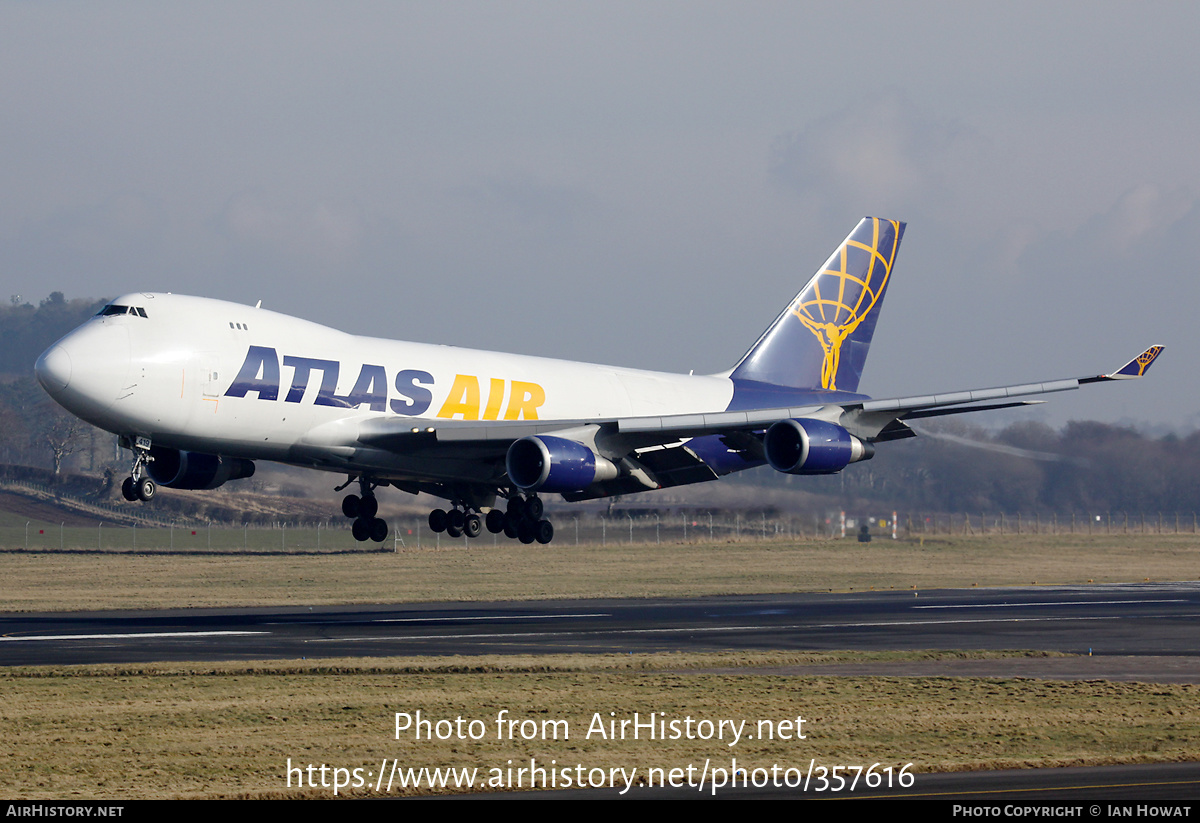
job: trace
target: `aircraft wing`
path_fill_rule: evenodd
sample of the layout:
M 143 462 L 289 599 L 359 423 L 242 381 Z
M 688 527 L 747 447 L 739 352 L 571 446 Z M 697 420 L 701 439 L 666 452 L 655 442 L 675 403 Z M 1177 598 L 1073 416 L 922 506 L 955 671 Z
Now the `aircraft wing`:
M 1009 401 L 1009 399 L 1072 390 L 1087 384 L 1142 377 L 1165 347 L 1155 344 L 1113 372 L 1077 378 L 972 390 L 938 395 L 872 400 L 846 407 L 846 414 L 843 424 L 852 432 L 877 442 L 916 435 L 902 421 L 907 420 L 1034 404 L 1042 401 Z
M 513 441 L 530 435 L 551 434 L 562 437 L 597 435 L 614 447 L 643 448 L 695 437 L 759 431 L 781 420 L 805 418 L 825 419 L 843 426 L 858 437 L 873 441 L 915 436 L 902 420 L 998 409 L 1041 402 L 1013 399 L 1070 390 L 1092 383 L 1141 377 L 1165 347 L 1152 346 L 1117 370 L 1100 375 L 937 394 L 863 401 L 844 405 L 817 404 L 751 410 L 591 420 L 473 421 L 390 417 L 367 420 L 360 425 L 358 441 L 366 445 L 398 452 L 422 451 L 438 444 L 472 446 L 475 454 L 502 454 Z

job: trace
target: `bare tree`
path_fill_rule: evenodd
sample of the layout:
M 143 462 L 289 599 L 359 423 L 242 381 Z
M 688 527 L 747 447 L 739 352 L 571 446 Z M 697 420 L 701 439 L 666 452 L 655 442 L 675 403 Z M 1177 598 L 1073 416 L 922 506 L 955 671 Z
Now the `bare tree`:
M 81 436 L 87 427 L 84 422 L 47 404 L 40 409 L 42 413 L 39 420 L 37 436 L 40 443 L 50 450 L 55 478 L 60 476 L 63 463 L 68 457 L 79 449 L 82 443 Z

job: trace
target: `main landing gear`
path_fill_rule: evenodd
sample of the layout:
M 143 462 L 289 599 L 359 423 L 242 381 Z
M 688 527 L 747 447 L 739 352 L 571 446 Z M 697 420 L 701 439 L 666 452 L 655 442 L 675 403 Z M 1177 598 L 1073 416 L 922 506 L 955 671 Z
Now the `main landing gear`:
M 358 478 L 361 495 L 349 494 L 342 500 L 342 511 L 345 516 L 353 519 L 352 534 L 357 541 L 362 542 L 370 540 L 381 544 L 388 537 L 389 531 L 386 521 L 376 516 L 378 511 L 378 503 L 373 490 L 378 486 L 365 478 Z M 342 485 L 338 490 L 345 489 Z
M 139 437 L 131 448 L 134 454 L 134 461 L 131 470 L 131 476 L 124 480 L 121 487 L 122 494 L 125 500 L 132 502 L 139 500 L 149 503 L 155 496 L 157 489 L 155 482 L 149 477 L 147 467 L 154 459 L 150 454 L 150 441 L 146 438 Z
M 450 537 L 455 538 L 465 535 L 470 538 L 479 537 L 485 525 L 489 533 L 498 534 L 502 532 L 510 538 L 517 539 L 526 544 L 537 542 L 548 545 L 554 537 L 554 529 L 550 521 L 542 518 L 544 507 L 541 499 L 533 495 L 523 498 L 515 495 L 509 498 L 506 512 L 496 508 L 489 509 L 485 519 L 477 512 L 459 504 L 450 510 L 434 509 L 429 516 L 429 528 L 436 533 L 446 532 Z

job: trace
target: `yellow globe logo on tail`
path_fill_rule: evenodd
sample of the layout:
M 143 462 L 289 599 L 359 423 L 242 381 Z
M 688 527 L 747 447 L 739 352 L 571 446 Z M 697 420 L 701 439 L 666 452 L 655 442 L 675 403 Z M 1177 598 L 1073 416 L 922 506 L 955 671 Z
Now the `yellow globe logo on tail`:
M 900 222 L 872 218 L 870 222 L 864 221 L 859 228 L 834 254 L 814 277 L 792 306 L 791 311 L 818 340 L 824 353 L 821 371 L 821 384 L 824 389 L 835 390 L 842 346 L 871 314 L 885 291 L 899 246 Z

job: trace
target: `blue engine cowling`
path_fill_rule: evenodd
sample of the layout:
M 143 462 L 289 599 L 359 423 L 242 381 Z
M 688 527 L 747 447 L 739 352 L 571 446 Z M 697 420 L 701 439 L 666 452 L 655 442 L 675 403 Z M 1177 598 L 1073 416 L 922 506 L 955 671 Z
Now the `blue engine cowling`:
M 246 478 L 254 475 L 255 465 L 252 460 L 185 451 L 165 447 L 155 446 L 150 449 L 150 454 L 153 459 L 148 465 L 148 472 L 152 479 L 162 486 L 175 489 L 198 490 L 215 489 L 230 480 Z
M 579 491 L 597 482 L 614 478 L 618 473 L 616 466 L 609 460 L 596 454 L 589 447 L 569 439 L 544 435 L 524 437 L 512 443 L 507 452 L 506 467 L 509 478 L 522 491 L 541 491 L 563 493 Z
M 839 425 L 816 419 L 791 419 L 777 422 L 766 431 L 763 442 L 767 461 L 777 471 L 793 474 L 828 474 L 838 472 L 850 463 L 872 458 L 874 454 L 873 446 L 855 437 Z

